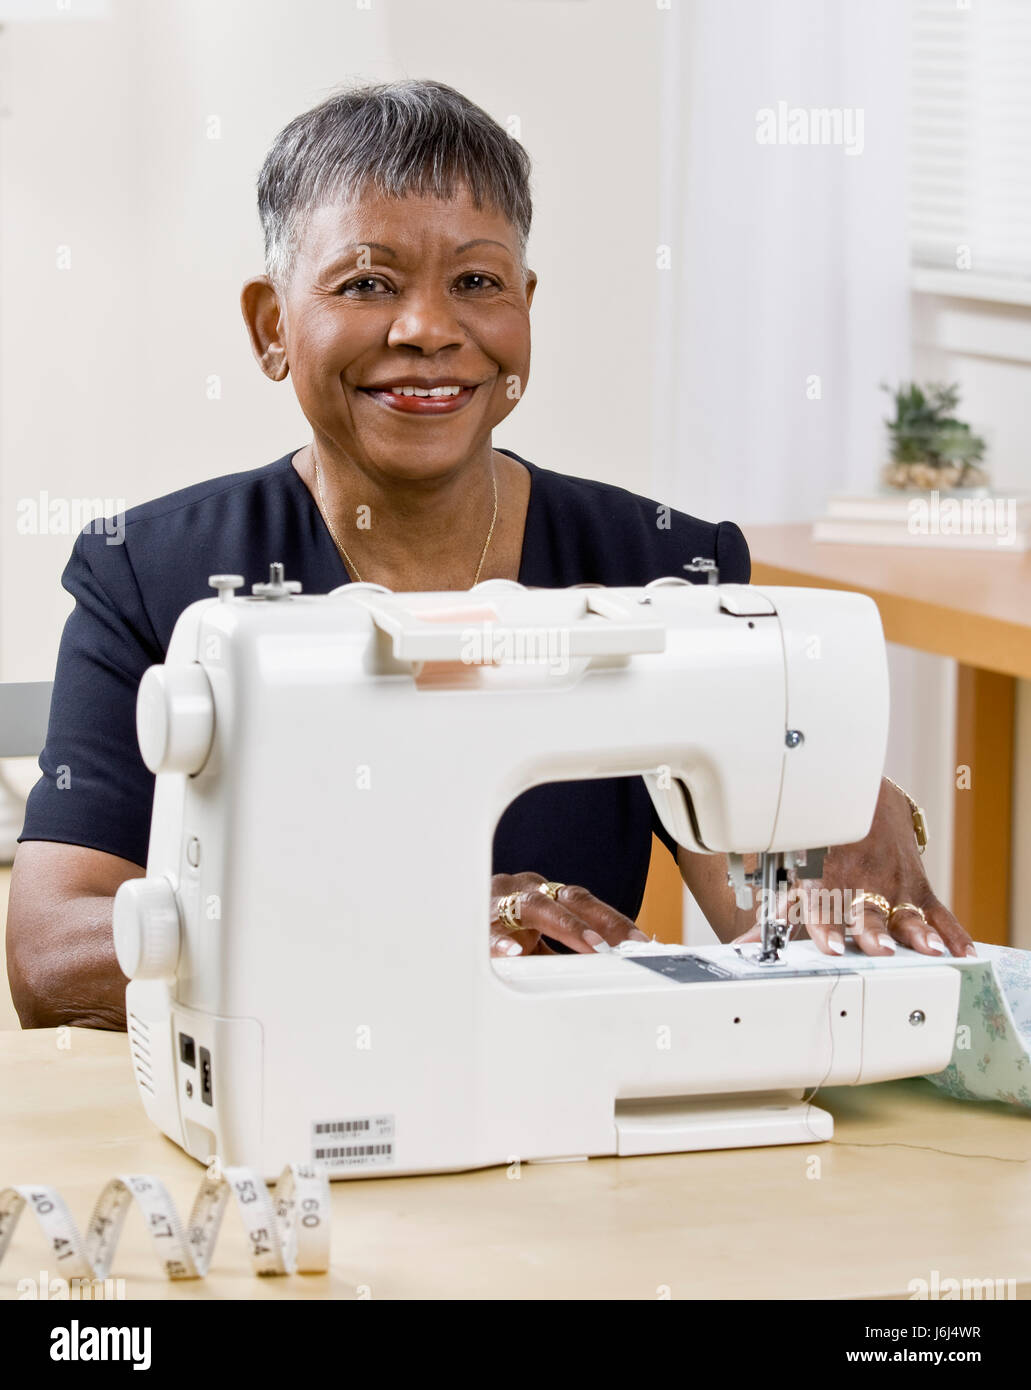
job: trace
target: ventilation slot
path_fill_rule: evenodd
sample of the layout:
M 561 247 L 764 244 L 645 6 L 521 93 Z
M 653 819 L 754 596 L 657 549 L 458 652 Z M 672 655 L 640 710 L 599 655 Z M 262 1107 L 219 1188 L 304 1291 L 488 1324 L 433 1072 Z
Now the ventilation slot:
M 134 1070 L 139 1086 L 153 1096 L 155 1092 L 151 1070 L 152 1066 L 150 1044 L 150 1033 L 149 1026 L 130 1011 L 128 1018 L 128 1029 Z

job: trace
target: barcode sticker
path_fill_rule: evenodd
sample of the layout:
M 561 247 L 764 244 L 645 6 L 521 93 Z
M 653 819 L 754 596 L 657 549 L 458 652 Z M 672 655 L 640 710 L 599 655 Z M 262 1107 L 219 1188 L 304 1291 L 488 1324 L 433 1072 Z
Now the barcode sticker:
M 334 1168 L 353 1168 L 391 1165 L 395 1160 L 394 1143 L 395 1123 L 393 1115 L 376 1115 L 312 1122 L 312 1157 L 315 1162 L 328 1165 Z

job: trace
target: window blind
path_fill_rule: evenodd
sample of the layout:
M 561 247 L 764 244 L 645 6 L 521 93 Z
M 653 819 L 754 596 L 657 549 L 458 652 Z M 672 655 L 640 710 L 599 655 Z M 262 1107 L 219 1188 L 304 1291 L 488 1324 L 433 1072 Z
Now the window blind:
M 912 0 L 910 235 L 914 265 L 1031 281 L 1031 0 Z

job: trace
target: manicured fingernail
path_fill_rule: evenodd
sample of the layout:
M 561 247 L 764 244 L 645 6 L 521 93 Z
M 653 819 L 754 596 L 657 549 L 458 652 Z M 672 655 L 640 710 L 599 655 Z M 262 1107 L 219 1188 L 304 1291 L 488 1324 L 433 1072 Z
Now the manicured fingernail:
M 890 935 L 881 933 L 878 937 L 878 942 L 882 949 L 895 953 L 896 947 L 893 939 Z
M 944 943 L 936 933 L 930 932 L 925 935 L 925 944 L 928 951 L 937 954 L 945 954 L 946 950 Z
M 588 929 L 583 932 L 583 940 L 597 952 L 609 951 L 612 949 L 604 940 L 600 935 L 592 930 Z
M 977 956 L 976 948 L 972 944 L 966 948 L 965 955 L 967 957 L 972 957 L 976 958 Z
M 646 934 L 635 928 L 628 933 L 628 939 L 643 941 L 647 941 L 650 939 Z
M 521 954 L 523 950 L 522 946 L 514 940 L 509 939 L 507 940 L 499 940 L 498 945 L 499 949 L 505 954 L 513 956 Z
M 830 936 L 826 939 L 829 951 L 839 955 L 845 953 L 845 945 L 843 940 L 837 936 Z

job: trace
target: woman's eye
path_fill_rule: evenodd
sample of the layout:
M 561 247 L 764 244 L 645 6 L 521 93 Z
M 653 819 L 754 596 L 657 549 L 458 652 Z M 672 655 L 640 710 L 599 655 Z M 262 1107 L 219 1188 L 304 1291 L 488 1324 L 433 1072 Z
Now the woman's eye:
M 475 272 L 462 276 L 457 283 L 460 288 L 474 292 L 489 289 L 499 288 L 498 283 L 494 278 L 483 273 Z
M 338 293 L 342 295 L 367 295 L 386 292 L 390 289 L 381 278 L 376 276 L 366 276 L 348 282 L 341 287 Z

